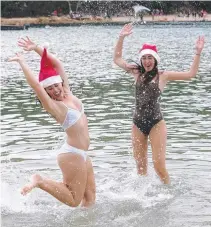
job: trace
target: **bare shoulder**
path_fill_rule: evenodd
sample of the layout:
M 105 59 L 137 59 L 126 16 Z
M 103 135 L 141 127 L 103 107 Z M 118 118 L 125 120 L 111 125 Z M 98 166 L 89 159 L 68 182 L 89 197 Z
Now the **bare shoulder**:
M 166 86 L 167 82 L 167 75 L 166 71 L 159 71 L 159 86 L 161 91 L 163 91 Z
M 161 70 L 158 72 L 160 77 L 165 77 L 168 73 L 168 72 L 164 70 Z
M 79 105 L 77 104 L 81 104 L 82 101 L 70 91 L 69 92 L 67 96 L 66 95 L 67 102 L 68 102 L 77 106 Z
M 159 80 L 166 81 L 168 76 L 168 72 L 164 70 L 160 70 L 162 71 L 159 71 Z

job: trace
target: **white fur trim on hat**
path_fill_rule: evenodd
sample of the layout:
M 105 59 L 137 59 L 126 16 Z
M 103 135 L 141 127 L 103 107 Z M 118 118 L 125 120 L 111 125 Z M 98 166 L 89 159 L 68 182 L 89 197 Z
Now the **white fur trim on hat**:
M 139 61 L 141 61 L 141 57 L 144 55 L 149 54 L 153 56 L 157 61 L 159 63 L 160 62 L 160 58 L 158 54 L 154 51 L 150 49 L 145 49 L 141 51 L 139 55 Z
M 62 83 L 63 82 L 61 76 L 59 75 L 55 75 L 57 76 L 53 76 L 49 77 L 46 79 L 40 82 L 40 85 L 41 83 L 44 88 L 45 88 L 54 84 L 58 83 Z

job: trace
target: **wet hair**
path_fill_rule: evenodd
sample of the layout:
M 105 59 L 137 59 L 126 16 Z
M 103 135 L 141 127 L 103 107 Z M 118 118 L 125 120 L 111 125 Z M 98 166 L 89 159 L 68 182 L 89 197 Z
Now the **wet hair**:
M 137 69 L 139 72 L 139 76 L 143 78 L 143 83 L 146 84 L 152 81 L 158 73 L 157 61 L 155 58 L 155 64 L 152 70 L 148 72 L 146 72 L 142 64 L 142 61 L 141 64 L 138 63 L 134 61 L 131 62 L 133 62 L 137 65 Z

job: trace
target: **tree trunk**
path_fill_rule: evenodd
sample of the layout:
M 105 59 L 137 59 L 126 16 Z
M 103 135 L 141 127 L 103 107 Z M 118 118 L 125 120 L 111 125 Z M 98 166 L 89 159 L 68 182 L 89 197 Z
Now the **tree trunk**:
M 68 2 L 69 10 L 69 15 L 72 15 L 72 10 L 70 1 L 66 1 Z

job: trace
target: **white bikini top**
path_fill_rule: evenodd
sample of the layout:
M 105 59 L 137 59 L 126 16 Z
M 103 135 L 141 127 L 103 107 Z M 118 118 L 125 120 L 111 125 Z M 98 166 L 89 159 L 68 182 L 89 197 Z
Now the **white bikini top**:
M 66 130 L 72 126 L 79 120 L 81 116 L 84 112 L 84 107 L 82 103 L 81 110 L 82 111 L 75 110 L 77 109 L 70 108 L 65 105 L 66 104 L 62 102 L 64 105 L 68 110 L 64 121 L 62 125 L 61 125 L 64 130 Z

